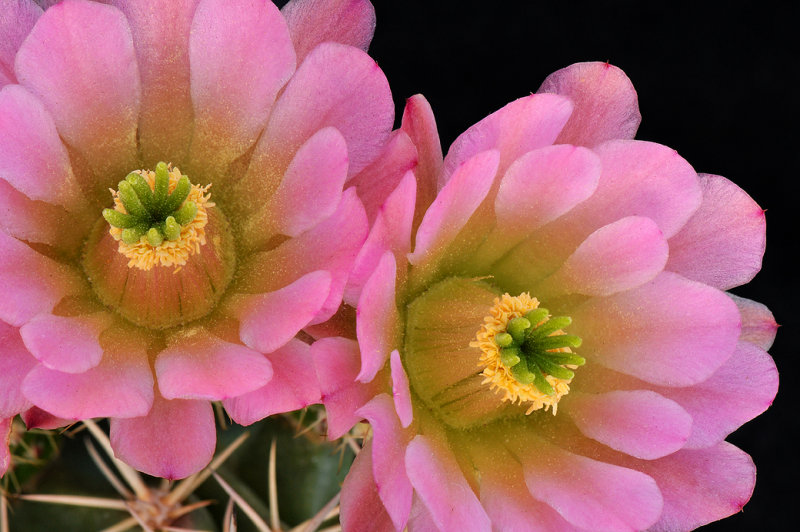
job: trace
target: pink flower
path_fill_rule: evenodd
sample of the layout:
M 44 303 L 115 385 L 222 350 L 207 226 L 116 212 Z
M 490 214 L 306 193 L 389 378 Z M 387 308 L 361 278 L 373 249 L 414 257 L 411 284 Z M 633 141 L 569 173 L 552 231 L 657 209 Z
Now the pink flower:
M 737 186 L 721 176 L 699 175 L 673 149 L 632 139 L 640 122 L 636 92 L 622 71 L 605 63 L 581 63 L 553 73 L 536 94 L 514 101 L 467 130 L 453 144 L 443 160 L 430 107 L 420 96 L 409 99 L 401 128 L 384 156 L 386 178 L 375 189 L 360 188 L 373 228 L 356 262 L 344 300 L 357 305 L 357 341 L 328 337 L 311 346 L 333 438 L 363 418 L 371 424 L 373 435 L 355 461 L 342 490 L 341 513 L 345 530 L 481 530 L 688 530 L 739 511 L 751 496 L 756 470 L 749 456 L 723 440 L 730 432 L 768 408 L 777 390 L 777 371 L 768 353 L 777 325 L 765 306 L 723 292 L 750 280 L 760 268 L 765 242 L 764 211 Z
M 21 412 L 29 426 L 57 426 L 80 418 L 111 417 L 111 441 L 118 457 L 146 473 L 171 478 L 185 477 L 207 464 L 216 444 L 211 401 L 221 400 L 232 418 L 243 424 L 320 401 L 308 345 L 295 337 L 299 330 L 327 321 L 340 305 L 346 277 L 369 229 L 363 207 L 348 183 L 380 153 L 393 125 L 393 105 L 386 78 L 365 52 L 374 29 L 374 11 L 368 0 L 293 0 L 281 11 L 266 0 L 122 0 L 105 3 L 65 0 L 44 12 L 30 0 L 0 0 L 0 286 L 4 295 L 0 303 L 0 418 L 5 435 L 9 418 Z

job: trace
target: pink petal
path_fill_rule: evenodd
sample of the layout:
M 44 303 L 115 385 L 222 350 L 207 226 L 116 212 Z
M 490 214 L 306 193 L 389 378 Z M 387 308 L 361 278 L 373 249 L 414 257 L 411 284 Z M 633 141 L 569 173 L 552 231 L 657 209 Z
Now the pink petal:
M 281 10 L 289 27 L 299 64 L 310 51 L 323 42 L 336 42 L 353 46 L 366 51 L 372 38 L 375 27 L 375 11 L 369 0 L 291 0 Z
M 356 379 L 365 383 L 372 381 L 377 373 L 385 364 L 391 351 L 395 347 L 398 323 L 398 313 L 395 301 L 395 286 L 396 264 L 395 257 L 391 251 L 386 251 L 375 270 L 364 286 L 357 309 L 357 333 L 361 356 L 361 369 Z
M 0 19 L 0 79 L 6 79 L 5 83 L 0 83 L 0 88 L 6 83 L 16 83 L 16 79 L 14 75 L 14 59 L 20 46 L 31 30 L 42 13 L 42 9 L 31 0 L 0 0 L 0 11 L 3 15 Z
M 309 345 L 299 340 L 293 339 L 274 352 L 269 354 L 268 358 L 272 365 L 274 376 L 267 384 L 251 392 L 223 401 L 224 406 L 233 420 L 242 425 L 248 425 L 276 413 L 282 413 L 300 409 L 312 404 L 317 404 L 322 400 Z
M 394 411 L 392 399 L 385 394 L 379 394 L 357 412 L 369 421 L 373 429 L 372 450 L 372 457 L 374 477 L 377 490 L 387 512 L 391 517 L 396 530 L 404 530 L 411 508 L 413 489 L 405 470 L 405 452 L 412 435 L 409 430 L 404 432 Z
M 534 446 L 517 455 L 521 462 L 527 487 L 533 497 L 548 504 L 561 514 L 567 521 L 580 528 L 599 532 L 608 531 L 633 531 L 646 529 L 658 519 L 662 508 L 662 498 L 655 481 L 641 472 L 587 458 L 556 447 L 538 439 Z
M 656 223 L 647 217 L 631 216 L 616 221 L 597 230 L 586 239 L 565 262 L 560 269 L 542 283 L 550 294 L 575 293 L 597 296 L 605 296 L 631 289 L 650 281 L 662 271 L 667 261 L 669 250 L 667 243 Z
M 710 377 L 733 353 L 740 330 L 740 317 L 735 305 L 723 292 L 668 272 L 663 272 L 651 282 L 630 291 L 605 298 L 593 298 L 572 313 L 573 322 L 569 331 L 583 338 L 582 353 L 590 353 L 593 362 L 652 383 L 667 386 L 686 386 L 698 383 Z
M 69 373 L 81 373 L 98 365 L 102 359 L 104 350 L 100 342 L 100 335 L 113 324 L 111 316 L 105 312 L 82 316 L 69 317 L 46 314 L 38 314 L 20 328 L 21 337 L 30 353 L 47 368 Z
M 622 70 L 607 63 L 597 62 L 586 62 L 573 64 L 548 76 L 538 91 L 540 93 L 554 93 L 569 97 L 574 105 L 574 111 L 558 137 L 556 143 L 567 143 L 592 147 L 610 139 L 633 139 L 641 121 L 636 92 L 631 82 Z
M 178 163 L 187 159 L 194 118 L 190 88 L 189 41 L 191 23 L 199 0 L 114 0 L 110 2 L 125 14 L 130 25 L 140 73 L 142 89 L 138 129 L 139 145 L 143 154 L 144 166 L 152 168 L 160 160 Z
M 406 453 L 406 471 L 416 492 L 430 513 L 437 526 L 442 530 L 457 530 L 466 532 L 491 530 L 491 523 L 475 494 L 467 482 L 453 454 L 441 444 L 424 435 L 417 435 L 409 444 Z
M 340 504 L 340 519 L 343 530 L 350 530 L 368 532 L 385 532 L 392 529 L 393 524 L 378 494 L 373 476 L 372 455 L 372 441 L 368 440 L 351 466 L 342 486 Z
M 0 418 L 10 418 L 28 409 L 31 405 L 30 401 L 24 396 L 20 388 L 22 381 L 29 371 L 37 365 L 36 359 L 28 352 L 23 343 L 17 328 L 0 321 Z
M 540 227 L 564 214 L 589 197 L 595 191 L 601 172 L 600 159 L 588 149 L 566 145 L 546 147 L 528 152 L 511 164 L 501 181 L 495 201 L 498 230 L 509 240 L 529 234 Z
M 19 82 L 40 98 L 52 116 L 60 135 L 70 145 L 75 147 L 91 164 L 96 174 L 106 176 L 105 172 L 114 171 L 124 174 L 136 167 L 136 133 L 140 100 L 139 74 L 130 30 L 124 15 L 115 8 L 94 2 L 67 0 L 48 9 L 33 29 L 18 52 L 15 66 Z M 100 190 L 116 182 L 115 173 L 96 184 Z
M 189 56 L 191 64 L 191 93 L 196 119 L 191 151 L 192 164 L 198 168 L 212 168 L 224 173 L 231 161 L 246 151 L 255 141 L 266 123 L 276 96 L 292 75 L 295 68 L 295 56 L 287 25 L 274 3 L 261 0 L 201 0 L 192 22 L 189 43 Z
M 234 310 L 240 321 L 240 338 L 246 345 L 263 353 L 270 353 L 285 344 L 292 338 L 308 323 L 321 308 L 328 296 L 331 284 L 331 274 L 323 270 L 307 274 L 285 287 L 273 292 L 261 294 L 242 296 L 236 301 Z
M 777 332 L 778 326 L 771 311 L 763 304 L 744 298 L 739 297 L 729 293 L 729 295 L 737 306 L 740 312 L 742 320 L 742 329 L 740 337 L 740 341 L 747 341 L 767 350 L 772 346 Z
M 357 343 L 349 339 L 331 337 L 318 340 L 310 347 L 328 420 L 328 438 L 332 440 L 339 438 L 363 418 L 356 412 L 379 392 L 382 385 L 377 379 L 369 384 L 363 384 L 355 380 L 360 368 L 360 356 Z
M 344 301 L 350 305 L 356 306 L 364 285 L 369 277 L 375 269 L 384 252 L 389 249 L 394 252 L 395 258 L 405 263 L 406 254 L 410 251 L 410 243 L 416 195 L 416 183 L 413 172 L 408 171 L 403 178 L 378 211 L 368 237 L 357 256 L 344 293 Z M 404 278 L 405 271 L 399 271 L 399 277 Z
M 57 417 L 76 420 L 97 417 L 110 417 L 125 418 L 147 415 L 153 402 L 153 376 L 144 347 L 131 342 L 127 345 L 116 343 L 113 347 L 106 349 L 102 359 L 98 365 L 81 373 L 64 373 L 39 365 L 27 376 L 22 385 L 25 395 L 38 407 Z
M 436 524 L 433 517 L 421 500 L 419 496 L 415 493 L 413 497 L 412 506 L 407 528 L 409 532 L 441 532 L 441 530 Z
M 536 523 L 535 530 L 551 532 L 573 532 L 577 529 L 565 520 L 549 506 L 533 498 L 528 491 L 518 461 L 504 453 L 497 457 L 498 451 L 494 449 L 494 456 L 490 456 L 491 463 L 479 464 L 480 478 L 480 496 L 481 502 L 492 522 L 493 529 L 511 532 L 530 532 L 532 523 Z
M 642 463 L 640 468 L 655 479 L 664 497 L 664 506 L 660 519 L 650 529 L 656 532 L 664 532 L 678 530 L 690 530 L 739 512 L 751 497 L 756 477 L 756 469 L 749 455 L 724 441 L 711 448 L 695 450 L 684 450 L 656 461 Z
M 347 146 L 343 137 L 335 128 L 327 127 L 314 134 L 297 152 L 273 196 L 258 213 L 253 215 L 245 227 L 249 238 L 265 241 L 277 233 L 295 237 L 315 226 L 323 220 L 333 214 L 340 202 L 348 167 Z
M 669 240 L 670 254 L 667 268 L 684 276 L 721 289 L 727 289 L 744 284 L 751 280 L 760 269 L 765 248 L 766 232 L 766 222 L 764 212 L 749 195 L 736 185 L 723 177 L 714 175 L 702 175 L 700 181 L 703 192 L 703 199 L 699 208 L 679 233 Z
M 645 216 L 654 220 L 667 238 L 673 236 L 686 222 L 700 205 L 702 195 L 697 175 L 691 166 L 673 150 L 665 146 L 648 142 L 619 140 L 606 142 L 594 150 L 600 157 L 603 170 L 599 184 L 593 196 L 573 211 L 582 222 L 582 229 L 588 233 L 619 218 L 632 215 Z
M 300 66 L 277 102 L 266 130 L 256 149 L 248 174 L 264 175 L 266 167 L 285 168 L 294 153 L 314 132 L 327 126 L 333 126 L 342 134 L 347 142 L 350 165 L 348 175 L 355 175 L 375 158 L 383 149 L 393 124 L 394 110 L 388 83 L 382 71 L 370 57 L 356 48 L 332 43 L 324 43 L 312 50 Z
M 0 230 L 4 231 L 15 238 L 26 242 L 47 244 L 69 256 L 77 256 L 80 252 L 85 233 L 79 229 L 86 226 L 82 222 L 61 207 L 42 201 L 32 200 L 0 178 Z M 64 227 L 71 227 L 75 230 L 64 231 Z
M 530 283 L 554 272 L 588 235 L 600 228 L 627 216 L 642 216 L 654 220 L 666 239 L 671 237 L 684 225 L 700 204 L 702 195 L 696 174 L 690 165 L 673 150 L 661 145 L 639 141 L 614 140 L 604 143 L 592 150 L 601 158 L 602 172 L 598 185 L 593 195 L 521 243 L 494 268 L 496 275 L 508 278 L 507 289 L 514 291 L 530 290 Z
M 422 215 L 433 201 L 438 190 L 438 177 L 442 171 L 443 165 L 443 154 L 435 119 L 430 105 L 423 95 L 417 94 L 407 99 L 400 128 L 407 133 L 416 147 L 419 161 L 415 173 L 418 181 L 417 210 L 419 217 L 415 217 L 417 226 Z
M 135 468 L 147 474 L 172 480 L 186 477 L 200 470 L 210 462 L 214 452 L 216 441 L 216 434 L 213 410 L 209 402 L 177 399 L 169 401 L 157 394 L 151 410 L 146 416 L 126 419 L 111 418 L 110 437 L 115 456 Z
M 406 175 L 417 166 L 417 150 L 408 135 L 401 130 L 395 130 L 388 139 L 384 150 L 374 161 L 349 180 L 348 184 L 357 188 L 359 197 L 364 204 L 369 220 L 373 222 L 380 208 Z
M 0 174 L 2 178 L 28 197 L 32 199 L 74 208 L 83 203 L 83 197 L 73 176 L 67 153 L 59 137 L 52 119 L 39 100 L 24 88 L 17 85 L 11 85 L 0 91 L 0 142 L 3 146 L 0 156 Z
M 402 427 L 407 428 L 411 423 L 413 419 L 413 410 L 408 378 L 401 361 L 399 351 L 395 350 L 391 352 L 390 360 L 393 396 L 396 413 L 401 423 Z
M 513 101 L 469 128 L 454 141 L 445 157 L 443 171 L 439 178 L 439 190 L 449 180 L 459 166 L 475 155 L 486 150 L 495 149 L 500 152 L 500 161 L 497 173 L 504 174 L 509 165 L 521 156 L 531 150 L 552 145 L 572 112 L 573 106 L 568 99 L 557 95 L 539 94 L 529 96 Z
M 686 442 L 692 429 L 692 417 L 677 403 L 654 392 L 645 390 L 634 390 L 592 394 L 576 393 L 569 396 L 569 407 L 565 409 L 583 434 L 617 450 L 635 457 L 649 460 L 662 457 L 681 449 Z
M 229 343 L 203 331 L 199 331 L 195 335 L 186 337 L 178 336 L 175 342 L 157 356 L 154 367 L 162 395 L 165 399 L 199 399 L 220 400 L 238 396 L 264 386 L 273 376 L 272 366 L 263 354 L 236 343 Z
M 67 426 L 73 424 L 75 420 L 69 420 L 57 417 L 35 406 L 33 406 L 20 414 L 23 421 L 28 429 L 40 428 L 44 430 L 50 430 Z
M 308 240 L 314 242 L 314 260 L 319 260 L 330 272 L 332 276 L 331 290 L 327 300 L 316 317 L 312 320 L 312 324 L 322 323 L 331 318 L 340 309 L 345 288 L 356 257 L 368 234 L 369 230 L 363 206 L 352 187 L 344 192 L 336 213 L 319 225 L 318 231 L 309 231 Z M 325 235 L 330 242 L 325 244 L 316 243 L 320 235 Z M 305 239 L 298 239 L 298 242 L 305 243 Z M 306 265 L 310 264 L 313 260 L 307 260 Z
M 676 388 L 664 389 L 661 393 L 679 403 L 692 417 L 694 421 L 690 437 L 686 444 L 686 448 L 699 448 L 712 446 L 722 440 L 729 434 L 748 421 L 763 413 L 772 403 L 778 390 L 778 372 L 771 357 L 761 348 L 747 342 L 740 341 L 731 358 L 708 379 L 689 388 Z
M 320 323 L 331 317 L 339 308 L 345 284 L 354 261 L 367 235 L 368 227 L 363 207 L 351 187 L 345 191 L 336 212 L 317 226 L 296 238 L 288 240 L 273 250 L 252 255 L 251 260 L 240 267 L 242 291 L 253 293 L 271 292 L 294 282 L 298 276 L 318 270 L 327 270 L 332 276 L 330 293 L 319 314 L 314 318 L 313 323 Z
M 411 263 L 418 266 L 424 263 L 429 263 L 444 252 L 446 247 L 466 224 L 489 192 L 498 169 L 501 154 L 496 150 L 489 150 L 478 154 L 468 160 L 456 170 L 451 179 L 447 182 L 425 214 L 417 232 L 414 251 L 408 258 Z
M 11 464 L 11 458 L 9 448 L 9 442 L 13 417 L 7 417 L 9 418 L 0 419 L 0 477 L 4 476 Z
M 0 292 L 3 296 L 0 300 L 0 320 L 18 327 L 23 325 L 38 313 L 50 311 L 65 295 L 77 293 L 82 288 L 79 276 L 70 269 L 38 253 L 22 242 L 7 235 L 4 231 L 0 231 Z

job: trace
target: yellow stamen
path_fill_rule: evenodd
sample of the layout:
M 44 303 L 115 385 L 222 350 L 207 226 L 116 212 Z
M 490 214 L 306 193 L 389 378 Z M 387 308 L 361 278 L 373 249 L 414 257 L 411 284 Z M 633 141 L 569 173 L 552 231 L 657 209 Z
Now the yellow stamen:
M 181 227 L 180 236 L 176 241 L 165 239 L 157 245 L 151 245 L 146 235 L 141 236 L 138 242 L 127 244 L 122 239 L 122 228 L 110 226 L 109 232 L 114 239 L 118 241 L 118 251 L 129 259 L 128 266 L 147 271 L 158 265 L 166 267 L 176 266 L 175 272 L 179 271 L 191 256 L 200 252 L 200 247 L 206 244 L 205 226 L 208 222 L 207 209 L 215 205 L 210 199 L 208 189 L 211 185 L 201 186 L 192 184 L 187 200 L 197 204 L 197 213 L 192 221 Z M 172 193 L 182 175 L 179 169 L 169 165 L 169 179 L 168 192 Z M 149 170 L 136 170 L 147 182 L 151 190 L 155 190 L 156 172 Z M 117 190 L 111 190 L 114 200 L 114 209 L 120 213 L 128 214 Z
M 507 293 L 494 300 L 494 304 L 477 334 L 477 340 L 470 343 L 470 347 L 476 347 L 482 350 L 478 366 L 483 368 L 484 384 L 488 384 L 493 391 L 504 394 L 502 400 L 520 404 L 530 403 L 526 415 L 543 408 L 546 410 L 552 407 L 552 414 L 556 414 L 558 400 L 569 392 L 569 384 L 572 379 L 562 379 L 546 374 L 545 378 L 555 392 L 550 395 L 542 392 L 535 385 L 521 383 L 512 374 L 511 369 L 504 364 L 501 359 L 500 348 L 495 340 L 497 334 L 506 332 L 509 320 L 523 317 L 531 311 L 539 307 L 539 301 L 526 293 L 513 297 Z M 572 353 L 569 347 L 551 349 L 551 352 Z M 550 336 L 566 334 L 561 329 L 549 334 Z M 546 316 L 541 322 L 530 324 L 536 327 L 550 319 Z M 574 369 L 578 367 L 566 364 L 567 368 Z

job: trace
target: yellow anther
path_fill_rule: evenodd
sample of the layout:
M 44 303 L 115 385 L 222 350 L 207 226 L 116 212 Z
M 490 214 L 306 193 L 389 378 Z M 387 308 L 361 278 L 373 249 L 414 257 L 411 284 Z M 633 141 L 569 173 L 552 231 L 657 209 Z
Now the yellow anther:
M 506 293 L 494 300 L 494 304 L 477 334 L 476 341 L 471 342 L 469 346 L 481 349 L 479 367 L 483 369 L 484 383 L 497 393 L 502 393 L 504 401 L 521 404 L 528 403 L 529 407 L 526 414 L 543 408 L 546 410 L 552 407 L 552 413 L 556 414 L 558 401 L 569 392 L 569 385 L 572 379 L 559 378 L 549 374 L 540 375 L 547 383 L 539 383 L 538 387 L 532 382 L 522 382 L 512 374 L 512 368 L 506 364 L 519 363 L 521 351 L 518 347 L 503 347 L 511 344 L 511 337 L 526 333 L 515 330 L 515 326 L 541 327 L 550 318 L 545 312 L 530 313 L 539 307 L 539 301 L 526 293 L 513 297 Z M 548 351 L 554 353 L 572 353 L 568 346 Z M 537 315 L 538 322 L 526 324 L 527 319 Z M 562 330 L 550 332 L 550 336 L 564 335 Z M 576 369 L 577 365 L 563 364 L 565 368 Z M 539 388 L 552 389 L 552 393 L 546 393 Z M 508 330 L 509 324 L 513 319 L 512 330 Z

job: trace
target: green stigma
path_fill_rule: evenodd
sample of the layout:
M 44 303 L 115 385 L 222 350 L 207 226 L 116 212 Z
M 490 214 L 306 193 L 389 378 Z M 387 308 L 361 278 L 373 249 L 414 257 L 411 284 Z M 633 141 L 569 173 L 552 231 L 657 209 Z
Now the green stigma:
M 170 169 L 166 163 L 160 161 L 155 168 L 155 178 L 152 184 L 139 172 L 132 172 L 118 185 L 117 196 L 127 212 L 127 214 L 114 209 L 104 209 L 102 215 L 111 226 L 122 229 L 121 240 L 129 245 L 137 244 L 144 236 L 148 244 L 154 247 L 161 245 L 165 240 L 176 241 L 180 239 L 181 229 L 196 218 L 199 206 L 193 201 L 186 201 L 192 189 L 192 184 L 186 175 L 181 175 L 170 194 Z
M 537 308 L 527 313 L 524 317 L 517 317 L 508 321 L 505 332 L 496 333 L 494 340 L 499 348 L 501 363 L 510 370 L 511 374 L 519 383 L 534 386 L 543 394 L 552 395 L 556 392 L 545 377 L 551 375 L 559 379 L 571 380 L 575 373 L 564 365 L 581 366 L 585 364 L 585 359 L 573 353 L 556 351 L 562 348 L 578 348 L 582 342 L 578 336 L 566 334 L 555 334 L 571 324 L 571 318 L 562 316 L 548 319 L 549 311 L 543 308 Z

